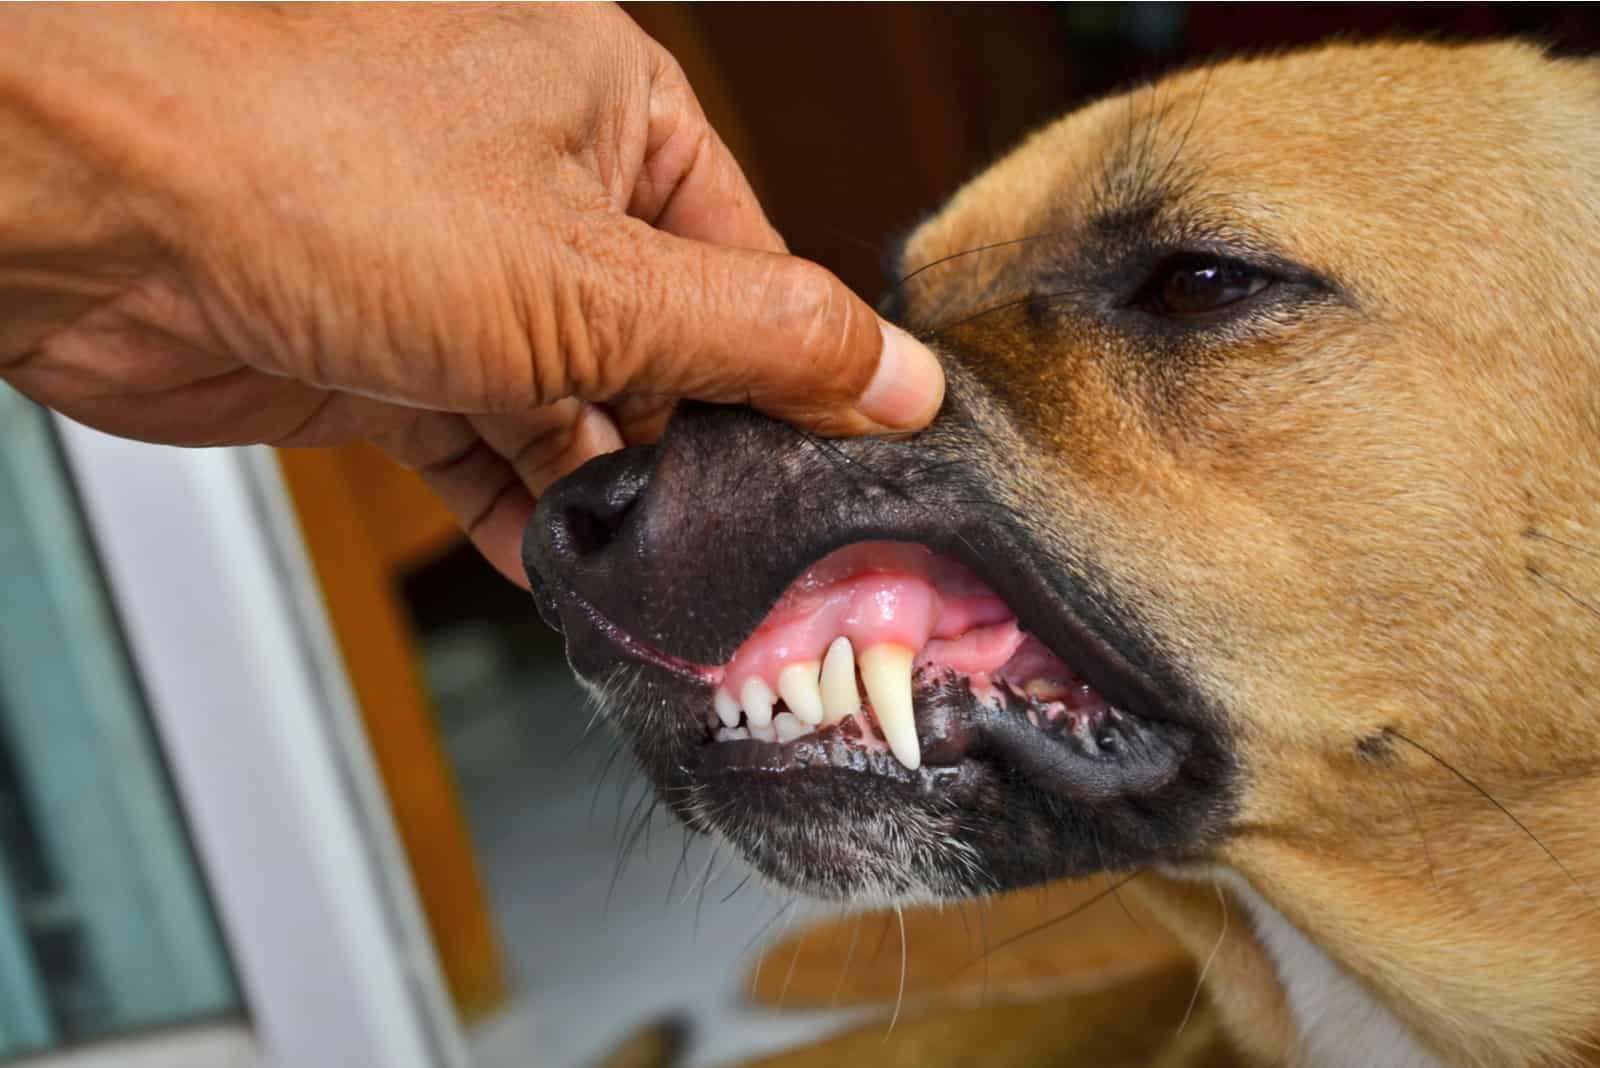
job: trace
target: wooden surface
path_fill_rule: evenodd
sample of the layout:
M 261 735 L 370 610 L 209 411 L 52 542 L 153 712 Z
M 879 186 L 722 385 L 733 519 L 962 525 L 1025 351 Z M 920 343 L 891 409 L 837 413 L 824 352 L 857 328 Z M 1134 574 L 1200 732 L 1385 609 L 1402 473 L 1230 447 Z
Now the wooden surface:
M 1018 892 L 948 907 L 904 910 L 905 954 L 903 995 L 900 923 L 894 912 L 872 912 L 810 926 L 768 949 L 753 967 L 752 1000 L 766 1007 L 801 1008 L 893 1003 L 900 996 L 909 1004 L 930 998 L 1005 1000 L 1073 990 L 1091 990 L 1181 965 L 1189 958 L 1171 934 L 1128 892 L 1108 893 L 1109 881 L 1094 879 Z
M 396 586 L 400 572 L 456 542 L 456 526 L 413 477 L 364 445 L 328 450 L 279 450 L 279 456 L 402 843 L 452 996 L 462 1016 L 472 1019 L 501 1004 L 506 994 L 505 972 L 454 779 L 438 738 L 432 707 L 421 677 L 410 623 Z
M 1110 879 L 1098 878 L 1012 893 L 956 906 L 904 910 L 904 963 L 899 918 L 891 910 L 811 925 L 766 951 L 754 966 L 751 999 L 767 1010 L 874 1006 L 879 1016 L 842 1035 L 748 1063 L 744 1068 L 824 1068 L 831 1065 L 869 1063 L 879 1068 L 946 1065 L 976 1068 L 1051 1068 L 1082 1065 L 1097 1068 L 1241 1068 L 1248 1063 L 1226 1039 L 1213 1008 L 1199 991 L 1195 961 L 1127 888 L 1114 893 Z
M 1185 962 L 1125 982 L 1023 1002 L 927 1006 L 895 1020 L 878 1019 L 841 1036 L 746 1063 L 743 1068 L 830 1068 L 841 1065 L 870 1065 L 874 1068 L 1153 1068 L 1242 1068 L 1242 1064 L 1221 1036 L 1209 1005 L 1196 995 L 1197 977 L 1193 966 Z
M 990 1003 L 926 1003 L 903 1011 L 898 1020 L 888 1013 L 838 1035 L 744 1063 L 740 1068 L 833 1068 L 866 1064 L 878 1068 L 1250 1068 L 1251 1063 L 1231 1048 L 1208 1001 L 1196 995 L 1197 974 L 1191 963 L 1180 963 L 1098 989 L 1059 993 L 1031 1000 Z M 642 1027 L 597 1063 L 596 1068 L 678 1068 L 682 1063 L 681 1024 L 670 1019 Z

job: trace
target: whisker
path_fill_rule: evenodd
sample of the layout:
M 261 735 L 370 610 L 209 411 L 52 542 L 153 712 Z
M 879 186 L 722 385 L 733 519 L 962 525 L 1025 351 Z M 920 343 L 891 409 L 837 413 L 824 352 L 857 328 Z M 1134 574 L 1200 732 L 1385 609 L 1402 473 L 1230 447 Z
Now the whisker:
M 842 993 L 842 989 L 856 948 L 864 913 L 857 913 L 844 961 L 831 998 L 831 1005 L 837 1007 Z
M 878 942 L 875 946 L 871 957 L 869 963 L 876 962 L 886 941 L 888 932 L 891 928 L 889 917 L 885 914 L 883 927 Z
M 980 962 L 985 962 L 990 954 L 1056 925 L 1071 919 L 1111 895 L 1118 889 L 1137 879 L 1142 872 L 1135 872 L 1109 886 L 1065 913 L 1042 922 L 987 948 L 984 957 L 970 961 L 959 968 L 949 977 L 953 979 Z
M 1446 761 L 1431 750 L 1390 726 L 1384 730 L 1386 734 L 1404 742 L 1433 760 L 1487 801 L 1528 837 L 1587 899 L 1592 907 L 1597 903 L 1589 891 L 1541 839 L 1504 805 L 1458 768 Z
M 935 337 L 939 334 L 971 323 L 985 316 L 1001 311 L 1038 302 L 1043 302 L 1075 295 L 1084 292 L 1082 286 L 1070 289 L 1034 294 L 988 306 L 975 313 L 956 320 L 944 323 L 923 333 L 929 337 Z
M 778 921 L 786 915 L 795 903 L 795 899 L 790 899 L 767 921 L 756 932 L 745 944 L 738 955 L 742 957 L 750 951 L 758 942 L 762 941 L 764 937 Z M 757 958 L 757 962 L 752 974 L 751 991 L 753 996 L 767 952 L 764 946 Z
M 613 746 L 612 752 L 606 761 L 594 785 L 587 818 L 589 825 L 593 826 L 596 811 L 603 787 L 610 772 L 623 752 L 622 748 L 620 744 Z
M 1525 536 L 1554 544 L 1585 555 L 1600 557 L 1600 550 L 1588 547 L 1560 539 L 1533 528 L 1524 531 Z
M 1151 165 L 1159 131 L 1159 123 L 1171 104 L 1163 106 L 1161 99 L 1162 87 L 1158 86 L 1152 89 L 1150 96 L 1150 106 L 1143 120 L 1139 125 L 1140 138 L 1134 167 L 1136 199 L 1144 199 L 1151 191 L 1155 178 L 1154 169 Z
M 814 233 L 821 233 L 877 256 L 881 255 L 882 250 L 878 244 L 831 224 L 814 219 L 808 219 L 786 225 L 786 230 L 792 229 L 795 233 L 802 233 L 808 230 Z
M 727 895 L 722 898 L 720 903 L 725 904 L 743 889 L 750 880 L 754 872 L 747 874 Z
M 639 805 L 643 803 L 644 798 L 648 792 L 649 788 L 648 784 L 630 784 L 624 780 L 618 792 L 616 809 L 613 818 L 613 824 L 618 830 L 619 838 L 626 833 L 626 828 L 631 821 L 631 815 L 625 823 L 623 812 L 626 806 L 628 797 L 633 785 L 642 785 L 642 791 L 640 797 L 632 811 L 636 813 Z
M 1409 809 L 1422 846 L 1429 875 L 1436 894 L 1440 890 L 1428 840 L 1421 823 L 1418 811 L 1415 806 L 1403 777 L 1396 780 Z
M 602 914 L 609 914 L 615 891 L 625 868 L 641 838 L 645 834 L 656 807 L 656 802 L 652 800 L 647 809 L 643 803 L 652 796 L 647 786 L 628 820 L 628 828 L 623 831 L 623 846 L 619 853 L 608 888 Z M 643 819 L 639 818 L 642 809 Z
M 798 938 L 782 984 L 776 1008 L 781 1010 L 785 1003 L 787 992 L 790 987 L 796 967 L 806 941 L 812 932 L 808 930 Z
M 865 484 L 859 479 L 859 473 L 864 472 L 872 477 L 873 482 L 900 499 L 910 501 L 911 497 L 903 485 L 878 474 L 857 458 L 852 456 L 836 443 L 813 432 L 790 424 L 782 424 L 786 429 L 800 437 L 802 441 L 814 449 L 851 483 L 854 490 L 864 490 Z
M 712 867 L 719 854 L 718 848 L 714 846 L 708 853 L 706 862 L 695 881 L 698 886 L 698 891 L 693 924 L 693 933 L 698 934 L 703 905 Z M 688 896 L 696 893 L 695 887 L 692 883 L 690 890 L 686 894 L 683 903 L 687 903 Z
M 1089 831 L 1102 870 L 1109 883 L 1109 866 L 1106 861 L 1098 833 L 1091 827 Z M 1142 926 L 1129 908 L 1115 885 L 1110 887 L 1117 902 L 1124 914 L 1135 927 L 1142 931 Z
M 1195 128 L 1202 105 L 1209 92 L 1214 68 L 1207 66 L 1204 77 L 1188 122 L 1176 145 L 1159 173 L 1157 185 L 1169 183 L 1175 174 L 1181 156 Z
M 646 860 L 649 858 L 655 814 L 658 809 L 661 798 L 654 797 L 644 815 L 642 822 L 645 832 L 644 837 L 643 854 Z
M 1176 1034 L 1181 1035 L 1190 1019 L 1202 990 L 1204 981 L 1228 931 L 1229 916 L 1225 895 L 1220 885 L 1213 879 L 1213 884 L 1221 909 L 1222 922 L 1218 937 L 1199 974 L 1187 1008 Z
M 1576 595 L 1548 575 L 1534 567 L 1530 566 L 1526 569 L 1531 576 L 1544 582 L 1575 604 L 1597 617 L 1600 617 L 1600 607 Z
M 900 973 L 895 1006 L 884 1039 L 886 1043 L 896 1027 L 903 1005 L 907 974 L 907 940 L 904 916 L 902 907 L 897 905 L 893 908 L 899 925 L 900 941 Z
M 1069 231 L 1066 227 L 1055 229 L 969 247 L 934 259 L 920 266 L 891 283 L 890 289 L 900 288 L 932 268 L 964 257 L 1023 244 L 1051 237 L 1061 236 Z
M 980 903 L 978 911 L 982 947 L 982 959 L 983 976 L 980 991 L 980 1006 L 985 1005 L 989 988 L 990 976 L 989 958 L 992 948 L 989 943 L 987 920 L 990 900 L 986 898 Z
M 858 492 L 864 490 L 865 484 L 856 474 L 862 472 L 884 491 L 930 515 L 934 514 L 934 507 L 908 490 L 906 486 L 916 484 L 925 473 L 961 465 L 956 461 L 937 461 L 926 465 L 925 469 L 911 472 L 900 478 L 892 478 L 877 471 L 861 459 L 851 455 L 837 444 L 810 431 L 789 425 L 789 430 L 818 451 L 834 465 L 835 469 L 844 474 Z M 976 552 L 964 536 L 958 534 L 962 541 Z
M 679 857 L 669 881 L 665 902 L 668 907 L 672 905 L 677 881 L 680 875 L 688 876 L 688 854 L 692 839 L 692 832 L 686 827 L 680 826 L 683 838 Z

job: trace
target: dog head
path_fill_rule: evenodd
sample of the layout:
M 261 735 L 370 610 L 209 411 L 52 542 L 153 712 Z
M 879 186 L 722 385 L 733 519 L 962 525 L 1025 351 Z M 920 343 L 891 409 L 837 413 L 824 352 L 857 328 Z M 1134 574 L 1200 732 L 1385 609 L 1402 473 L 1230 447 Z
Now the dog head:
M 1236 873 L 1445 1058 L 1474 1064 L 1543 1063 L 1600 1038 L 1600 577 L 1600 72 L 1520 45 L 1338 47 L 1199 70 L 1085 109 L 1045 129 L 964 189 L 908 241 L 888 311 L 943 355 L 950 399 L 932 428 L 906 439 L 826 442 L 737 409 L 683 408 L 657 447 L 605 456 L 551 490 L 529 531 L 526 556 L 547 617 L 565 629 L 571 659 L 670 804 L 693 826 L 727 839 L 775 881 L 836 898 L 949 899 L 1066 876 L 1139 868 Z M 836 706 L 858 673 L 837 661 L 840 634 L 860 661 L 867 706 L 841 724 Z M 765 736 L 775 697 L 785 742 Z

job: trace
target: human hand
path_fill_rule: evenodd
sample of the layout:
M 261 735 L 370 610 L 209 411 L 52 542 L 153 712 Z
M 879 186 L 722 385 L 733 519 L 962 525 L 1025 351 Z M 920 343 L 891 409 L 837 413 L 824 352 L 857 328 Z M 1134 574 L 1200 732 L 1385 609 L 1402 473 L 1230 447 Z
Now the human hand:
M 17 62 L 0 71 L 0 376 L 39 401 L 108 432 L 173 444 L 325 445 L 369 438 L 424 476 L 499 570 L 521 583 L 518 543 L 535 495 L 588 457 L 659 433 L 675 397 L 746 404 L 827 434 L 917 429 L 935 414 L 944 388 L 935 360 L 816 265 L 788 256 L 731 156 L 709 127 L 678 65 L 616 8 L 593 5 L 536 5 L 505 10 L 455 7 L 304 9 L 223 8 L 38 10 L 0 17 L 0 43 Z

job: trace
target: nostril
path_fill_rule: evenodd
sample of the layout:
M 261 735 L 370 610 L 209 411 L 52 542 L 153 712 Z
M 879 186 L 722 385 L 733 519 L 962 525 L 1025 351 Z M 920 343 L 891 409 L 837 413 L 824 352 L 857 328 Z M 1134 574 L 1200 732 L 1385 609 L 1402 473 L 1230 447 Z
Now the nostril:
M 569 549 L 575 557 L 585 557 L 604 550 L 611 545 L 638 498 L 634 497 L 617 508 L 597 508 L 590 504 L 572 503 L 563 510 L 562 519 L 567 532 Z
M 637 535 L 628 532 L 638 519 L 634 508 L 643 498 L 650 479 L 654 454 L 651 448 L 635 447 L 599 456 L 551 486 L 541 498 L 525 538 L 525 553 L 529 569 L 540 572 L 545 580 L 559 585 L 579 582 L 576 564 L 585 564 L 580 570 L 593 579 L 608 567 L 606 557 L 617 550 L 619 542 Z

